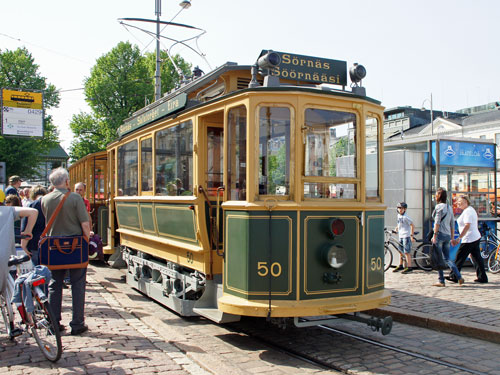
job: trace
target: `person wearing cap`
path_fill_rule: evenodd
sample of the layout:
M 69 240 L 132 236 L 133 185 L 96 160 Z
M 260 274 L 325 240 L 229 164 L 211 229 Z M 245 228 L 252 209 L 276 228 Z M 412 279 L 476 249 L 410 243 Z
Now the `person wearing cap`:
M 397 206 L 398 215 L 397 220 L 397 225 L 396 230 L 398 234 L 400 241 L 402 252 L 405 255 L 400 254 L 400 264 L 392 271 L 395 272 L 402 271 L 403 275 L 413 271 L 411 257 L 412 241 L 415 241 L 414 234 L 414 226 L 413 221 L 407 214 L 406 216 L 407 204 L 404 202 L 400 202 Z M 406 261 L 406 267 L 403 266 L 405 259 Z
M 11 195 L 15 195 L 19 196 L 18 190 L 20 187 L 23 181 L 19 176 L 15 175 L 9 178 L 9 186 L 6 188 L 5 193 L 6 196 Z

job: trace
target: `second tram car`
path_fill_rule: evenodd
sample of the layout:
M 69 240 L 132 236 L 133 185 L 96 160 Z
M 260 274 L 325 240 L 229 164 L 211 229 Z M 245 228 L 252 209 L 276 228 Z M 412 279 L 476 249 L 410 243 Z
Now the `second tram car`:
M 263 50 L 256 63 L 250 67 L 227 63 L 214 71 L 193 80 L 136 113 L 119 128 L 119 139 L 107 147 L 110 202 L 109 227 L 117 232 L 127 266 L 127 283 L 184 316 L 201 315 L 218 322 L 235 321 L 241 316 L 293 318 L 298 326 L 301 317 L 349 314 L 388 305 L 391 297 L 384 287 L 383 108 L 378 101 L 367 97 L 360 83 L 366 72 L 362 66 L 356 64 L 349 70 L 353 89 L 347 89 L 347 62 Z M 390 318 L 377 323 L 384 333 L 390 332 Z

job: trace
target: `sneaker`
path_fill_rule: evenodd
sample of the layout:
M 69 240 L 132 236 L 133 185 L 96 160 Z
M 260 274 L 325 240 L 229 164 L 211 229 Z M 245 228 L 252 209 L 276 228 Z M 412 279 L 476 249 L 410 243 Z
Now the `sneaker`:
M 413 270 L 413 268 L 406 267 L 402 272 L 402 274 L 406 274 L 412 272 Z
M 436 282 L 438 283 L 433 284 L 433 286 L 438 287 L 445 287 L 445 284 L 440 282 Z
M 464 282 L 464 278 L 462 278 L 458 280 L 458 284 L 459 286 L 463 286 L 465 281 Z
M 445 276 L 445 279 L 452 282 L 457 283 L 458 281 L 457 279 L 449 276 Z
M 405 268 L 401 265 L 399 265 L 392 271 L 394 272 L 398 272 L 404 269 Z

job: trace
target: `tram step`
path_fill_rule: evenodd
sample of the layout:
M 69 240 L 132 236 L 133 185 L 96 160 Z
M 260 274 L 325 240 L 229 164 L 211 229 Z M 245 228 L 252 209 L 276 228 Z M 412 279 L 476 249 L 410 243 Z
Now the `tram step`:
M 206 307 L 202 308 L 198 308 L 194 307 L 193 311 L 201 316 L 205 317 L 217 323 L 227 323 L 236 322 L 240 320 L 241 316 L 225 313 L 221 311 L 216 308 L 208 308 Z

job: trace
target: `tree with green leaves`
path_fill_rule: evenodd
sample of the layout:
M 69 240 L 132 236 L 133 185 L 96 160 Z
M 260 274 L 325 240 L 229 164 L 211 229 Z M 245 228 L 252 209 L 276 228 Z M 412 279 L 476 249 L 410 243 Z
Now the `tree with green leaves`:
M 138 47 L 128 42 L 120 42 L 117 46 L 97 60 L 84 84 L 86 99 L 92 110 L 92 114 L 81 113 L 73 117 L 70 126 L 74 134 L 75 138 L 70 148 L 70 155 L 73 161 L 91 153 L 105 149 L 106 145 L 116 138 L 116 132 L 119 126 L 136 111 L 142 108 L 147 104 L 154 101 L 154 75 L 156 63 L 155 53 L 147 53 L 143 56 Z M 161 67 L 162 93 L 169 91 L 181 80 L 179 74 L 165 52 L 162 51 L 161 56 L 163 63 Z M 185 75 L 189 75 L 191 66 L 183 60 L 179 55 L 173 57 L 177 66 Z
M 57 107 L 59 103 L 59 93 L 54 85 L 48 83 L 46 78 L 42 76 L 38 70 L 39 66 L 35 62 L 30 52 L 24 47 L 13 50 L 0 51 L 0 88 L 5 88 L 27 90 L 43 90 L 43 103 L 45 111 L 44 122 L 44 137 L 40 138 L 4 136 L 0 136 L 0 161 L 6 161 L 6 175 L 19 175 L 29 179 L 38 177 L 38 167 L 43 160 L 43 156 L 52 148 L 57 145 L 58 137 L 56 126 L 52 123 L 52 117 L 46 114 L 46 110 L 52 107 Z

